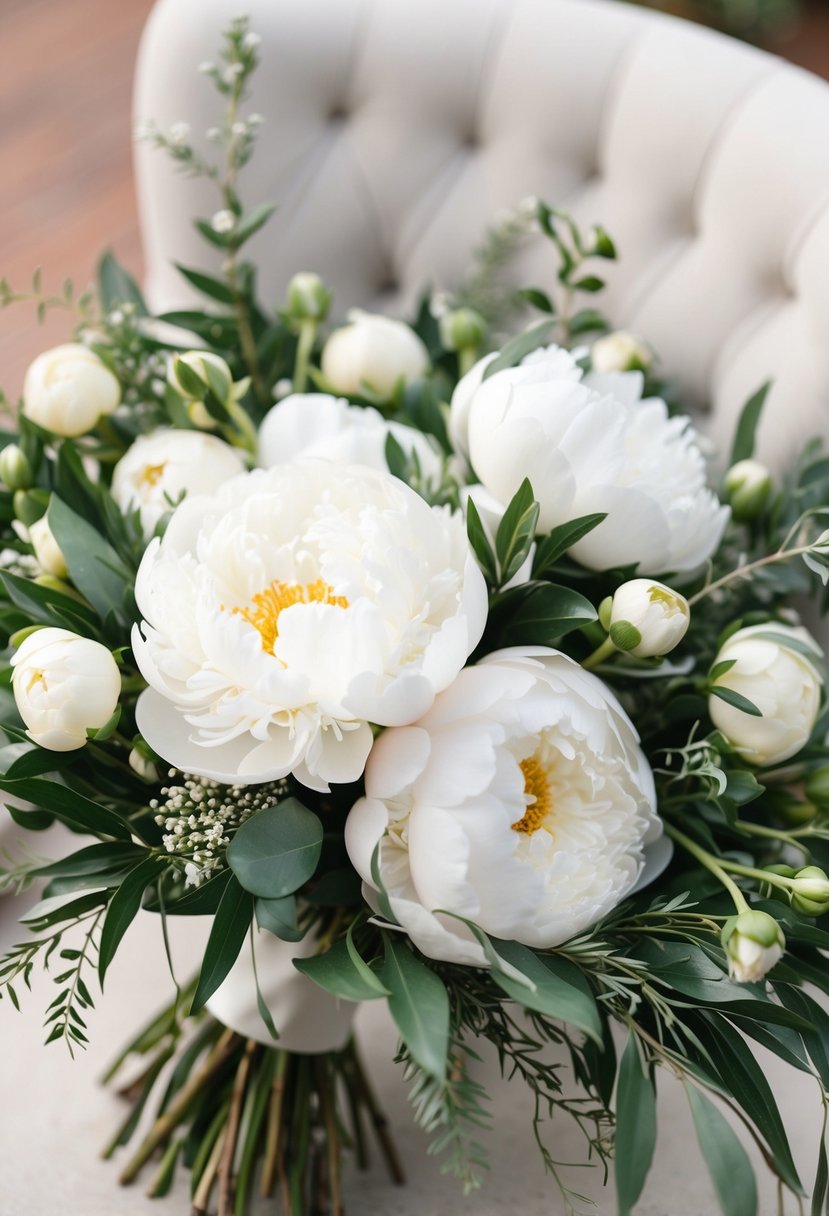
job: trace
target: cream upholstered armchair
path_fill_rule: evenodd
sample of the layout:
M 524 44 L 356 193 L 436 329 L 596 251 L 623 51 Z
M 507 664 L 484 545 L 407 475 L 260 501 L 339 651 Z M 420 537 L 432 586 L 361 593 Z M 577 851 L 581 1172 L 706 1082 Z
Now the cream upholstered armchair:
M 579 220 L 604 222 L 618 243 L 622 258 L 612 270 L 606 305 L 614 321 L 647 335 L 694 405 L 713 410 L 705 426 L 725 448 L 743 400 L 767 378 L 775 379 L 760 438 L 761 454 L 773 463 L 786 461 L 806 435 L 829 430 L 829 87 L 809 74 L 719 35 L 610 0 L 248 0 L 242 6 L 264 39 L 252 106 L 267 117 L 259 153 L 243 181 L 247 199 L 278 201 L 279 213 L 250 246 L 265 302 L 280 303 L 288 277 L 298 269 L 318 270 L 332 284 L 341 308 L 357 305 L 404 309 L 425 285 L 452 286 L 468 269 L 472 249 L 495 214 L 533 193 L 571 210 Z M 198 134 L 219 114 L 216 95 L 195 67 L 215 53 L 219 31 L 241 8 L 238 0 L 159 0 L 148 24 L 138 65 L 135 112 L 165 125 L 186 117 Z M 147 145 L 138 145 L 137 170 L 149 294 L 154 305 L 182 305 L 190 291 L 170 263 L 208 264 L 211 256 L 189 221 L 215 206 L 208 185 L 176 175 L 167 160 Z M 543 286 L 554 276 L 548 252 L 536 244 L 524 253 L 522 280 Z

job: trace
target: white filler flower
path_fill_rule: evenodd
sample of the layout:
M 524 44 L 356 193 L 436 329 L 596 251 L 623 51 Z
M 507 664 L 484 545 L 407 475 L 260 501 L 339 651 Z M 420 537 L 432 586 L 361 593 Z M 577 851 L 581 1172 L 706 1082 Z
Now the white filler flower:
M 806 629 L 769 622 L 740 629 L 727 639 L 716 657 L 715 664 L 733 662 L 732 666 L 715 680 L 715 686 L 730 690 L 747 699 L 760 711 L 761 716 L 752 715 L 713 694 L 709 695 L 709 713 L 714 724 L 747 761 L 760 767 L 778 764 L 794 756 L 808 742 L 820 707 L 822 684 L 820 669 L 824 654 Z
M 459 383 L 453 396 L 451 434 L 460 451 L 466 447 L 472 468 L 484 487 L 505 507 L 527 476 L 540 503 L 539 534 L 581 515 L 605 511 L 608 518 L 571 549 L 579 563 L 597 571 L 637 563 L 641 574 L 693 571 L 702 565 L 717 548 L 730 513 L 707 487 L 704 460 L 687 417 L 670 418 L 661 399 L 641 399 L 644 381 L 640 371 L 581 377 L 581 370 L 571 354 L 555 346 L 531 353 L 519 366 L 498 372 L 483 380 L 479 364 Z
M 345 463 L 358 463 L 388 472 L 385 446 L 390 433 L 408 457 L 415 453 L 426 484 L 438 484 L 441 476 L 443 460 L 424 434 L 411 427 L 387 420 L 375 408 L 350 405 L 346 399 L 324 394 L 290 394 L 272 408 L 264 418 L 259 431 L 259 462 L 264 468 L 289 462 L 301 455 Z
M 346 825 L 346 845 L 353 864 L 364 879 L 368 898 L 373 897 L 371 863 L 379 841 L 379 874 L 393 913 L 416 945 L 427 957 L 485 966 L 482 949 L 459 917 L 472 921 L 489 934 L 543 949 L 561 943 L 604 916 L 631 891 L 644 871 L 646 846 L 660 838 L 653 778 L 632 723 L 605 684 L 567 657 L 544 647 L 506 649 L 465 670 L 416 725 L 385 732 L 376 743 L 366 768 L 366 794 L 351 810 Z
M 400 725 L 420 717 L 457 674 L 482 634 L 487 608 L 486 586 L 469 547 L 461 515 L 429 506 L 400 480 L 364 466 L 344 466 L 310 459 L 233 479 L 211 497 L 190 497 L 175 511 L 163 539 L 150 542 L 136 577 L 136 600 L 145 621 L 132 632 L 135 657 L 150 686 L 138 702 L 138 726 L 150 746 L 177 768 L 228 783 L 271 781 L 290 772 L 313 789 L 360 778 L 373 739 L 369 723 Z
M 53 751 L 70 751 L 83 747 L 87 740 L 87 730 L 101 728 L 109 721 L 116 709 L 121 689 L 120 673 L 111 652 L 102 644 L 63 629 L 49 627 L 37 630 L 24 640 L 12 658 L 14 698 L 30 738 L 40 746 Z
M 216 437 L 195 431 L 161 428 L 137 439 L 115 467 L 111 486 L 113 498 L 124 514 L 139 508 L 142 528 L 146 535 L 150 535 L 161 517 L 175 505 L 184 494 L 210 494 L 229 479 L 245 471 L 246 467 L 242 452 Z
M 65 437 L 81 436 L 93 428 L 101 416 L 111 414 L 120 404 L 121 390 L 119 382 L 94 351 L 81 344 L 68 343 L 44 352 L 33 361 L 25 375 L 23 389 L 23 413 L 29 419 L 54 434 Z
M 400 382 L 408 383 L 424 375 L 430 366 L 426 347 L 416 333 L 406 324 L 392 318 L 354 310 L 349 315 L 349 323 L 333 332 L 327 341 L 322 353 L 321 366 L 324 377 L 336 391 L 349 396 L 365 396 L 367 392 L 382 400 L 389 400 Z

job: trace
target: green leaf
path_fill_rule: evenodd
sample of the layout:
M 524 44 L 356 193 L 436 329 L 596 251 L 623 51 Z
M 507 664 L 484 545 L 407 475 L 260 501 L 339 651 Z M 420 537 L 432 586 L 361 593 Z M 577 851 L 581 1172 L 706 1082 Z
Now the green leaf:
M 241 217 L 233 235 L 238 248 L 265 225 L 276 209 L 275 205 L 266 203 L 258 206 Z
M 742 460 L 751 458 L 754 454 L 757 429 L 765 402 L 771 387 L 771 382 L 767 382 L 751 397 L 742 409 L 731 451 L 729 464 L 732 465 Z
M 541 311 L 550 314 L 555 314 L 555 308 L 548 294 L 537 288 L 528 288 L 520 290 L 517 294 L 519 298 L 525 301 Z
M 148 850 L 134 843 L 106 842 L 85 847 L 68 856 L 42 866 L 33 872 L 34 877 L 78 877 L 93 876 L 136 863 L 148 856 Z
M 498 954 L 532 983 L 533 989 L 522 986 L 513 978 L 493 969 L 492 978 L 500 988 L 519 1004 L 578 1027 L 600 1046 L 602 1041 L 602 1025 L 595 999 L 583 974 L 575 964 L 552 955 L 539 955 L 520 943 L 495 940 L 493 944 Z
M 49 525 L 64 556 L 73 584 L 93 606 L 104 621 L 112 611 L 123 613 L 125 593 L 132 585 L 132 577 L 101 533 L 74 512 L 53 494 L 48 511 Z
M 487 581 L 492 587 L 496 586 L 498 581 L 495 557 L 477 508 L 473 499 L 469 497 L 466 503 L 467 533 L 470 544 Z
M 3 571 L 0 577 L 12 602 L 30 615 L 30 619 L 83 632 L 93 629 L 96 624 L 95 615 L 85 603 L 50 587 L 43 586 Z
M 388 995 L 388 991 L 371 972 L 372 981 L 368 983 L 362 971 L 358 970 L 350 953 L 345 940 L 341 939 L 327 953 L 309 958 L 293 960 L 294 967 L 322 988 L 338 998 L 355 1002 L 362 1002 Z
M 488 364 L 483 373 L 483 381 L 503 370 L 511 368 L 519 364 L 524 357 L 550 340 L 555 322 L 551 320 L 539 323 L 506 343 L 497 357 Z
M 569 632 L 597 620 L 597 613 L 591 602 L 579 593 L 567 587 L 549 583 L 540 583 L 531 586 L 528 592 L 525 588 L 516 589 L 524 593 L 516 610 L 510 617 L 503 631 L 502 640 L 503 645 L 525 645 L 529 644 L 550 645 Z
M 124 935 L 140 909 L 145 890 L 157 877 L 164 864 L 163 858 L 153 856 L 145 859 L 129 873 L 114 893 L 109 903 L 102 929 L 98 962 L 99 980 L 102 987 L 107 970 Z
M 528 555 L 534 539 L 540 507 L 534 496 L 530 481 L 525 478 L 510 502 L 498 526 L 495 543 L 496 554 L 500 569 L 500 586 L 506 584 L 518 571 Z
M 284 897 L 273 899 L 258 898 L 255 903 L 255 917 L 260 928 L 273 934 L 284 941 L 295 942 L 301 940 L 305 935 L 305 930 L 300 929 L 297 923 L 297 909 L 296 898 L 293 894 Z
M 534 563 L 533 572 L 536 578 L 548 569 L 574 545 L 606 519 L 608 513 L 592 513 L 575 519 L 558 526 L 539 542 Z
M 258 897 L 276 899 L 293 893 L 314 874 L 320 855 L 324 830 L 319 818 L 294 798 L 288 798 L 259 812 L 243 823 L 236 833 L 227 852 L 228 863 L 242 887 Z
M 79 896 L 74 896 L 68 900 L 63 895 L 41 900 L 24 915 L 18 919 L 38 932 L 55 925 L 76 919 L 92 909 L 105 905 L 109 899 L 109 892 L 101 890 L 88 891 Z
M 121 840 L 131 841 L 132 834 L 128 823 L 113 811 L 58 783 L 44 778 L 36 778 L 17 780 L 7 780 L 0 778 L 0 788 L 51 813 L 74 830 L 83 831 L 99 836 L 111 836 Z
M 715 685 L 710 688 L 710 693 L 735 708 L 749 715 L 762 717 L 762 711 L 746 697 L 723 685 Z
M 191 1015 L 199 1011 L 227 977 L 241 950 L 253 917 L 253 899 L 235 878 L 231 877 L 220 901 L 210 933 L 190 1011 Z
M 415 956 L 411 949 L 393 933 L 385 933 L 385 959 L 380 976 L 389 992 L 388 1004 L 391 1015 L 413 1059 L 425 1072 L 442 1081 L 446 1074 L 449 1045 L 449 1000 L 445 986 L 436 974 Z
M 378 996 L 388 996 L 388 991 L 359 953 L 353 940 L 353 932 L 357 921 L 353 921 L 347 930 L 346 939 L 346 946 L 353 965 L 369 988 L 373 988 Z
M 684 1086 L 690 1105 L 700 1149 L 712 1179 L 724 1216 L 756 1216 L 758 1199 L 755 1175 L 748 1156 L 728 1121 L 703 1093 L 692 1084 L 685 1082 Z
M 590 293 L 597 293 L 604 289 L 605 285 L 605 281 L 597 276 L 589 275 L 576 281 L 572 285 L 574 289 Z
M 631 1032 L 620 1064 L 616 1100 L 615 1172 L 619 1211 L 618 1216 L 629 1216 L 641 1194 L 653 1159 L 656 1137 L 656 1117 L 655 1090 L 652 1078 L 645 1070 L 637 1047 L 636 1036 Z
M 107 251 L 99 261 L 97 272 L 99 291 L 104 311 L 108 312 L 119 306 L 132 303 L 139 315 L 147 315 L 147 309 L 140 289 L 134 277 L 120 265 L 111 252 Z
M 217 279 L 198 270 L 185 267 L 179 263 L 175 263 L 176 268 L 183 277 L 200 292 L 210 298 L 226 304 L 233 304 L 235 299 L 234 293 L 224 280 Z

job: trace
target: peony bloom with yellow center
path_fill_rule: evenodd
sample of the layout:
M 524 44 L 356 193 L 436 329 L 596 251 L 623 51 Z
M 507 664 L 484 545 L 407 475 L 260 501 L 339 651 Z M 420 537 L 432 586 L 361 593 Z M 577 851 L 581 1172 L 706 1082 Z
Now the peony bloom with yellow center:
M 371 724 L 400 726 L 421 716 L 453 681 L 482 634 L 487 608 L 486 586 L 468 544 L 461 514 L 431 507 L 399 479 L 371 468 L 308 459 L 236 477 L 209 497 L 189 496 L 173 515 L 164 537 L 149 544 L 136 578 L 136 599 L 144 620 L 133 630 L 134 655 L 150 687 L 139 699 L 138 726 L 149 745 L 174 767 L 227 783 L 260 783 L 292 773 L 311 788 L 326 790 L 329 783 L 359 779 L 372 743 Z
M 561 943 L 602 918 L 639 885 L 657 876 L 671 851 L 656 814 L 653 777 L 630 719 L 603 682 L 564 655 L 541 646 L 502 650 L 463 672 L 416 724 L 385 732 L 376 742 L 366 769 L 366 795 L 353 806 L 346 823 L 346 844 L 352 862 L 364 880 L 367 899 L 375 900 L 370 862 L 378 845 L 379 875 L 395 916 L 420 951 L 432 958 L 480 966 L 487 965 L 481 947 L 459 917 L 473 922 L 492 936 L 544 949 Z

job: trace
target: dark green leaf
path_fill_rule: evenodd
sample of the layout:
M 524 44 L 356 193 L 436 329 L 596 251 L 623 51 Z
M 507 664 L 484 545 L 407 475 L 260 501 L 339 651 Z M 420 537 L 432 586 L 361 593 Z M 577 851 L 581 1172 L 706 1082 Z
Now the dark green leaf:
M 655 1090 L 652 1078 L 645 1070 L 637 1046 L 635 1034 L 631 1032 L 620 1064 L 616 1100 L 615 1170 L 619 1212 L 618 1216 L 629 1216 L 641 1194 L 653 1159 L 656 1137 L 656 1117 Z
M 439 977 L 414 955 L 403 939 L 399 939 L 395 933 L 388 932 L 384 935 L 385 957 L 381 977 L 389 993 L 388 1006 L 397 1027 L 412 1057 L 425 1072 L 441 1081 L 445 1077 L 449 1044 L 449 1001 L 447 992 Z
M 597 293 L 604 289 L 605 285 L 605 281 L 597 276 L 588 275 L 580 279 L 573 283 L 573 287 L 578 290 L 590 293 Z
M 541 311 L 550 314 L 555 314 L 555 308 L 549 296 L 541 290 L 536 288 L 521 289 L 517 294 L 519 298 L 525 301 Z
M 542 583 L 533 586 L 523 597 L 517 609 L 511 616 L 502 633 L 503 645 L 551 645 L 566 634 L 597 619 L 597 613 L 591 602 L 579 593 L 567 587 L 549 583 Z
M 751 458 L 754 454 L 757 429 L 765 402 L 771 387 L 771 383 L 767 382 L 751 397 L 742 410 L 733 442 L 729 464 L 733 465 L 739 461 Z
M 210 298 L 226 304 L 233 304 L 235 299 L 234 293 L 227 283 L 195 269 L 188 268 L 176 262 L 176 269 L 200 292 Z
M 485 531 L 478 511 L 473 499 L 469 497 L 466 504 L 467 532 L 470 544 L 487 581 L 493 587 L 497 585 L 497 572 L 495 559 L 490 542 Z
M 48 512 L 49 525 L 64 556 L 73 584 L 89 601 L 104 621 L 111 612 L 122 610 L 126 589 L 132 586 L 132 577 L 101 533 L 74 512 L 58 498 L 53 495 Z
M 305 931 L 299 928 L 297 921 L 297 912 L 296 897 L 291 895 L 275 899 L 257 899 L 255 903 L 255 917 L 260 928 L 273 934 L 284 941 L 297 942 L 305 936 Z
M 556 527 L 545 537 L 539 541 L 533 568 L 534 576 L 538 577 L 548 569 L 574 545 L 606 519 L 606 513 L 593 513 L 570 521 Z
M 376 999 L 387 994 L 387 991 L 372 973 L 373 982 L 369 983 L 361 972 L 356 967 L 347 947 L 345 939 L 337 942 L 327 953 L 309 958 L 293 960 L 295 968 L 336 997 L 354 1002 L 359 1002 Z
M 144 892 L 157 877 L 164 864 L 163 859 L 153 856 L 145 859 L 128 874 L 111 898 L 104 921 L 101 935 L 98 964 L 99 978 L 102 988 L 107 970 L 124 935 L 140 909 Z
M 324 831 L 319 818 L 294 798 L 288 798 L 259 812 L 240 826 L 227 852 L 228 863 L 242 887 L 256 896 L 273 899 L 291 894 L 313 875 L 319 859 Z
M 488 364 L 483 373 L 483 380 L 487 379 L 498 372 L 518 365 L 524 357 L 550 340 L 555 322 L 551 320 L 539 323 L 506 343 L 497 357 Z
M 123 840 L 131 840 L 132 834 L 128 824 L 113 811 L 58 783 L 43 777 L 10 781 L 0 778 L 0 788 L 49 812 L 75 830 L 88 832 L 94 835 L 110 836 Z
M 215 916 L 206 948 L 190 1012 L 195 1013 L 199 1011 L 227 977 L 241 950 L 253 916 L 253 898 L 232 876 L 226 887 Z
M 533 989 L 524 987 L 513 978 L 493 968 L 491 977 L 513 1000 L 529 1008 L 576 1026 L 583 1031 L 599 1045 L 602 1041 L 602 1027 L 595 999 L 585 978 L 577 966 L 567 960 L 551 955 L 539 955 L 520 943 L 494 940 L 493 944 L 498 954 L 532 983 Z
M 729 688 L 721 685 L 716 685 L 710 688 L 710 693 L 733 707 L 749 715 L 762 717 L 762 711 L 749 699 Z
M 526 477 L 513 497 L 500 521 L 496 534 L 495 547 L 500 570 L 500 586 L 506 584 L 518 571 L 528 555 L 534 539 L 540 508 L 534 497 L 530 481 Z
M 39 867 L 33 874 L 38 877 L 79 877 L 94 876 L 103 872 L 128 866 L 146 858 L 148 851 L 141 846 L 131 843 L 107 842 L 89 846 L 63 858 Z
M 140 289 L 134 277 L 118 263 L 111 252 L 107 251 L 100 260 L 97 269 L 100 298 L 106 313 L 121 305 L 132 304 L 139 315 L 147 315 L 147 310 Z
M 721 1113 L 698 1088 L 686 1082 L 685 1086 L 701 1151 L 711 1176 L 724 1216 L 757 1216 L 757 1191 L 755 1175 L 747 1154 L 729 1123 Z
M 275 210 L 275 204 L 261 204 L 248 213 L 242 216 L 236 228 L 234 235 L 236 246 L 240 246 L 265 225 Z

